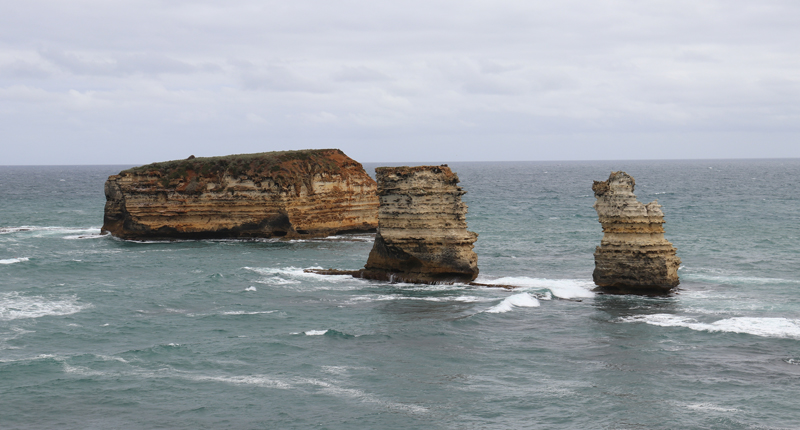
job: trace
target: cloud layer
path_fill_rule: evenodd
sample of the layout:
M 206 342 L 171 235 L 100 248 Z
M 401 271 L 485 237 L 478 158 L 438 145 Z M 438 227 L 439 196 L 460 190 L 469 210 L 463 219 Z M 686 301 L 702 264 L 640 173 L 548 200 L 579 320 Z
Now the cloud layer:
M 515 1 L 250 1 L 208 2 L 80 0 L 69 2 L 31 0 L 5 7 L 0 17 L 0 130 L 4 140 L 2 164 L 136 164 L 173 158 L 318 147 L 338 147 L 360 161 L 442 161 L 669 158 L 800 157 L 800 35 L 795 28 L 800 19 L 800 3 L 780 0 L 640 1 L 617 0 Z

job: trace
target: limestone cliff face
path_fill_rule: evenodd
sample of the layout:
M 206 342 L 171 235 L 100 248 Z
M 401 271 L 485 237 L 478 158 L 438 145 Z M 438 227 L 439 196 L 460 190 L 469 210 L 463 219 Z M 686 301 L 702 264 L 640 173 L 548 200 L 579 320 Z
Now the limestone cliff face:
M 357 276 L 373 279 L 422 283 L 468 281 L 474 280 L 478 276 L 477 257 L 473 249 L 478 234 L 467 231 L 466 217 L 467 207 L 460 199 L 465 192 L 458 186 L 459 178 L 447 166 L 443 166 L 383 167 L 376 169 L 376 173 L 380 202 L 378 218 L 379 226 L 374 245 L 364 269 Z
M 105 185 L 106 203 L 103 231 L 125 239 L 287 237 L 320 236 L 350 231 L 373 231 L 377 226 L 378 201 L 375 181 L 370 178 L 360 164 L 336 149 L 288 151 L 188 159 L 153 164 L 130 169 L 109 177 Z
M 600 245 L 595 252 L 595 269 L 593 273 L 594 282 L 599 286 L 608 290 L 629 293 L 666 292 L 680 284 L 677 272 L 681 261 L 676 255 L 676 249 L 665 239 L 663 226 L 664 220 L 660 205 L 655 201 L 645 205 L 638 201 L 633 193 L 636 180 L 624 172 L 612 172 L 607 181 L 595 181 L 592 188 L 596 198 L 594 205 L 603 228 L 604 235 Z

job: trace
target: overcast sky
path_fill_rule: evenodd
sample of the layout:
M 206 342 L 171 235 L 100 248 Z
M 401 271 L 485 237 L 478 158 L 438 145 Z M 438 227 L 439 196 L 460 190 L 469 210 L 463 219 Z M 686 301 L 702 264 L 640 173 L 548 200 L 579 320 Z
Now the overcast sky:
M 362 162 L 538 160 L 587 160 L 800 157 L 800 0 L 494 0 L 490 1 L 384 0 L 232 0 L 220 1 L 0 0 L 0 164 L 139 164 L 179 158 L 290 149 L 337 147 Z

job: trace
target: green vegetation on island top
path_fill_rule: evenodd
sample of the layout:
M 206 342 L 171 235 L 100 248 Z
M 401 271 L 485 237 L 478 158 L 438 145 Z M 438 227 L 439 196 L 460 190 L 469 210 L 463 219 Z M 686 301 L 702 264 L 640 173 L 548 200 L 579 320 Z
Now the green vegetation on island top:
M 186 159 L 157 162 L 124 170 L 119 175 L 129 174 L 158 176 L 162 185 L 166 187 L 174 180 L 185 181 L 197 177 L 246 176 L 252 178 L 270 178 L 280 184 L 290 179 L 293 183 L 297 175 L 322 172 L 341 174 L 343 161 L 353 161 L 338 149 L 307 149 L 231 155 L 208 157 L 190 157 Z

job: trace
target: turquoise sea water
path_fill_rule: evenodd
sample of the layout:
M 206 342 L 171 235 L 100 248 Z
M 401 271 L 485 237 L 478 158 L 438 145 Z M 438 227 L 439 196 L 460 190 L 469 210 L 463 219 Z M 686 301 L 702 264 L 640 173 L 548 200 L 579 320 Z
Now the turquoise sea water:
M 365 264 L 373 237 L 364 235 L 304 241 L 195 241 L 138 244 L 101 236 L 104 179 L 126 166 L 0 167 L 0 429 L 276 428 L 573 429 L 759 429 L 800 428 L 800 222 L 800 160 L 739 160 L 727 161 L 450 163 L 467 191 L 469 229 L 478 233 L 479 282 L 520 285 L 516 291 L 475 287 L 392 284 L 303 273 L 306 267 L 357 269 Z M 593 251 L 603 235 L 592 206 L 591 180 L 605 180 L 611 170 L 625 170 L 637 179 L 636 194 L 643 203 L 658 199 L 667 218 L 666 231 L 682 260 L 680 292 L 663 298 L 592 294 Z

